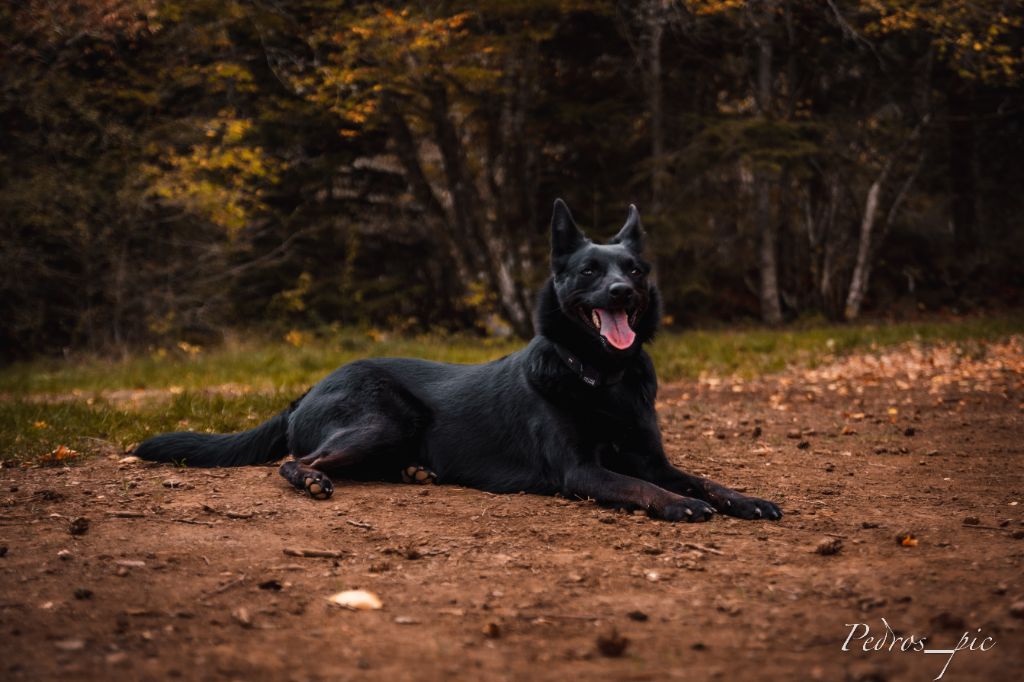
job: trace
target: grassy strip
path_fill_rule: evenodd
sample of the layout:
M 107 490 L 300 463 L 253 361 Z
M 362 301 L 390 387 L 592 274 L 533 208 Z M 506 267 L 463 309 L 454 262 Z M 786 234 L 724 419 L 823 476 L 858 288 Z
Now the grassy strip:
M 517 342 L 497 342 L 465 337 L 444 338 L 426 337 L 372 340 L 367 334 L 354 333 L 316 339 L 298 348 L 284 343 L 231 343 L 217 349 L 190 354 L 155 353 L 114 361 L 90 358 L 67 361 L 37 361 L 0 370 L 0 421 L 0 460 L 12 462 L 37 461 L 61 444 L 85 454 L 127 446 L 158 432 L 186 429 L 229 432 L 251 427 L 286 406 L 297 394 L 341 364 L 363 357 L 408 356 L 451 362 L 481 362 L 497 358 L 522 346 Z M 811 366 L 851 352 L 884 348 L 908 341 L 931 342 L 993 339 L 1024 332 L 1024 316 L 917 323 L 826 326 L 779 330 L 757 328 L 734 330 L 701 330 L 663 333 L 650 348 L 662 382 L 697 377 L 701 374 L 755 376 L 794 366 Z M 129 389 L 170 390 L 172 396 L 115 396 L 105 392 Z M 233 384 L 238 390 L 212 393 L 202 389 Z
M 274 393 L 254 393 L 232 397 L 191 392 L 184 392 L 173 396 L 170 401 L 152 400 L 131 404 L 94 399 L 53 402 L 38 402 L 21 399 L 0 401 L 0 461 L 15 463 L 47 461 L 49 454 L 62 445 L 84 455 L 100 452 L 119 452 L 149 436 L 168 431 L 187 430 L 218 432 L 232 432 L 251 428 L 288 405 L 293 397 Z
M 368 334 L 350 331 L 341 336 L 324 336 L 297 347 L 280 342 L 231 342 L 222 347 L 196 353 L 160 351 L 116 361 L 93 358 L 23 363 L 0 370 L 0 392 L 9 396 L 95 392 L 120 389 L 201 389 L 229 383 L 261 390 L 302 388 L 313 384 L 336 367 L 359 358 L 397 356 L 461 363 L 476 363 L 498 358 L 523 346 L 516 340 L 485 340 L 466 336 L 394 338 L 373 341 Z M 703 373 L 749 377 L 781 370 L 790 365 L 811 365 L 854 350 L 880 348 L 914 340 L 926 342 L 997 338 L 1024 332 L 1024 316 L 913 323 L 821 326 L 775 330 L 761 328 L 665 332 L 649 347 L 662 382 L 697 377 Z

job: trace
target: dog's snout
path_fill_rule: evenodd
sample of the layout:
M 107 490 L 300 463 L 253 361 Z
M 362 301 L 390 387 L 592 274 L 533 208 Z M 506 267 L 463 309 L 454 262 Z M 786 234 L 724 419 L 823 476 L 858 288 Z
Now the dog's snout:
M 618 282 L 611 285 L 609 289 L 609 293 L 613 300 L 620 303 L 628 302 L 632 299 L 634 292 L 633 288 L 628 284 L 622 282 Z

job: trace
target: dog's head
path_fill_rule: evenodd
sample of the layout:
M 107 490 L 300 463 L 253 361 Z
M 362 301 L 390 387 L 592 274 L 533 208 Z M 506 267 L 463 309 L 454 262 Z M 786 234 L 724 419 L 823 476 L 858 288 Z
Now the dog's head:
M 574 329 L 574 335 L 589 339 L 604 352 L 613 356 L 629 353 L 654 336 L 660 314 L 660 303 L 657 292 L 649 277 L 652 266 L 642 258 L 644 236 L 637 207 L 630 205 L 626 222 L 614 237 L 604 245 L 590 241 L 577 226 L 566 204 L 560 198 L 555 202 L 552 220 L 552 285 L 560 316 L 566 319 Z

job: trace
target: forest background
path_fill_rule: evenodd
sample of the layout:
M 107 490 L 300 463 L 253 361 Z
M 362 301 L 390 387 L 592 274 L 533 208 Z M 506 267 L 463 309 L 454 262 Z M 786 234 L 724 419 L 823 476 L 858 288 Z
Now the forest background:
M 215 344 L 229 330 L 257 332 L 300 344 L 312 334 L 344 328 L 389 332 L 530 336 L 533 294 L 547 274 L 547 227 L 552 199 L 561 195 L 595 238 L 613 235 L 631 202 L 641 209 L 670 325 L 909 318 L 1018 307 L 1023 289 L 1024 86 L 1022 63 L 1024 2 L 1003 0 L 749 0 L 390 2 L 296 1 L 18 0 L 0 5 L 0 302 L 0 344 L 4 360 L 77 351 L 108 353 L 164 345 L 188 349 Z

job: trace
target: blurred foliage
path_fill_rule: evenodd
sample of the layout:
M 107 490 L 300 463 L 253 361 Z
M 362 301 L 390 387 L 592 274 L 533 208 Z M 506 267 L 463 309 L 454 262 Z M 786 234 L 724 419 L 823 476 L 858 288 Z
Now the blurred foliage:
M 814 0 L 532 0 L 436 3 L 231 0 L 15 0 L 0 6 L 0 112 L 6 127 L 0 142 L 0 345 L 4 358 L 85 350 L 216 345 L 228 328 L 260 328 L 303 348 L 311 330 L 354 327 L 427 333 L 529 334 L 532 294 L 546 275 L 546 226 L 551 200 L 562 195 L 596 238 L 613 234 L 630 201 L 642 210 L 670 318 L 681 325 L 707 319 L 748 320 L 758 316 L 758 242 L 752 177 L 769 177 L 772 224 L 777 231 L 780 295 L 787 318 L 840 317 L 853 266 L 868 187 L 882 175 L 883 224 L 872 244 L 868 312 L 892 317 L 1020 304 L 1021 290 L 1024 126 L 1020 0 L 818 2 Z M 771 46 L 763 75 L 754 47 Z M 769 103 L 754 84 L 768 78 Z

